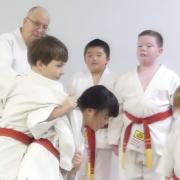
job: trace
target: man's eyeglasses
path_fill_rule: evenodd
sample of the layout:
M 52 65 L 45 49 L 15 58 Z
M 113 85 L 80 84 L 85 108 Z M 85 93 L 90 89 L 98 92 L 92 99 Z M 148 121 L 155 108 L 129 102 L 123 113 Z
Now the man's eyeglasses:
M 48 25 L 40 23 L 40 22 L 30 19 L 32 18 L 27 17 L 27 18 L 34 26 L 34 27 L 38 29 L 39 28 L 42 26 L 43 31 L 48 31 L 49 29 Z

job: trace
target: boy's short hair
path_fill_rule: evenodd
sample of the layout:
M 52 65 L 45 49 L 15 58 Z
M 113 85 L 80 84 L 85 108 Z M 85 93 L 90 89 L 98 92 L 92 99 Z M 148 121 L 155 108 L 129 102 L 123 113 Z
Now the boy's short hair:
M 155 37 L 158 45 L 159 47 L 163 47 L 163 37 L 162 36 L 159 32 L 151 30 L 145 30 L 141 32 L 138 36 L 138 38 L 142 36 L 147 36 L 145 35 Z
M 180 108 L 180 85 L 176 90 L 174 95 L 173 102 L 173 106 L 176 108 Z
M 95 85 L 97 86 L 93 86 L 84 91 L 80 97 L 79 98 L 77 102 L 78 103 L 78 107 L 83 111 L 87 108 L 92 108 L 98 111 L 105 110 L 107 109 L 110 117 L 116 117 L 119 113 L 119 106 L 118 101 L 114 94 L 105 87 L 101 85 Z
M 28 55 L 28 61 L 31 66 L 36 64 L 38 60 L 41 60 L 44 65 L 46 65 L 48 64 L 53 60 L 65 62 L 67 62 L 68 58 L 68 51 L 65 45 L 61 41 L 54 37 L 49 35 L 47 35 L 43 37 L 32 42 L 28 48 L 28 52 L 27 57 Z
M 109 60 L 110 56 L 110 48 L 108 44 L 104 41 L 100 39 L 95 39 L 91 41 L 85 46 L 84 52 L 84 56 L 85 56 L 89 48 L 96 47 L 101 47 L 104 51 L 106 55 L 106 56 Z

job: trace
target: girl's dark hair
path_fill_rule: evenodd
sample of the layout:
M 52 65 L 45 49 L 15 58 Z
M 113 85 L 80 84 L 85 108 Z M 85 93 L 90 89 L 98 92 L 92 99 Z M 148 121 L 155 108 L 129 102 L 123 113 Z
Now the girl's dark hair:
M 107 109 L 110 117 L 116 117 L 119 113 L 119 106 L 117 98 L 114 95 L 114 94 L 105 87 L 101 85 L 96 85 L 98 86 L 93 86 L 84 91 L 77 101 L 78 103 L 79 108 L 83 111 L 87 108 L 92 108 L 97 110 L 98 111 L 104 110 Z

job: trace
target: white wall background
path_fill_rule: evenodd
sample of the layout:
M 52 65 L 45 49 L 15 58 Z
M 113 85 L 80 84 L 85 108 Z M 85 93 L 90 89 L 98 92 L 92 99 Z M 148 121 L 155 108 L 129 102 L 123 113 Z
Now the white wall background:
M 84 67 L 83 50 L 87 42 L 95 38 L 101 38 L 108 42 L 111 48 L 111 59 L 110 68 L 117 73 L 122 73 L 132 68 L 137 64 L 136 51 L 137 34 L 146 29 L 153 29 L 162 33 L 165 41 L 164 52 L 160 59 L 163 62 L 180 74 L 180 19 L 179 21 L 180 13 L 180 0 L 33 0 L 29 1 L 13 0 L 0 0 L 0 33 L 11 31 L 15 29 L 22 24 L 23 17 L 25 16 L 27 11 L 33 6 L 40 5 L 45 7 L 48 9 L 52 19 L 49 33 L 61 39 L 68 47 L 70 55 L 69 61 L 66 66 L 66 73 L 63 78 L 64 82 L 75 72 L 83 68 Z

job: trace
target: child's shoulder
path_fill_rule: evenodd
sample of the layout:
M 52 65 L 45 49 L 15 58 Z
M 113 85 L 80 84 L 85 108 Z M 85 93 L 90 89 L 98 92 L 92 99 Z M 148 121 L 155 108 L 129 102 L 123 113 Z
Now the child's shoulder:
M 117 78 L 118 76 L 119 75 L 110 69 L 108 68 L 107 67 L 103 73 L 103 77 L 104 76 L 108 79 L 112 79 L 113 80 Z
M 164 78 L 165 78 L 169 77 L 175 79 L 173 78 L 178 79 L 179 79 L 179 76 L 178 75 L 173 69 L 169 68 L 164 65 L 162 65 L 163 72 Z
M 90 76 L 90 72 L 89 72 L 86 70 L 83 70 L 75 72 L 72 76 L 72 79 L 75 79 L 73 80 L 78 79 L 87 78 L 87 76 Z
M 120 81 L 128 81 L 126 80 L 130 79 L 136 75 L 136 70 L 134 69 L 120 74 L 119 74 L 117 79 Z
M 169 72 L 173 74 L 176 74 L 174 70 L 170 68 L 165 65 L 161 65 L 164 70 Z
M 84 69 L 83 70 L 75 72 L 73 76 L 79 76 L 88 74 L 88 71 Z

